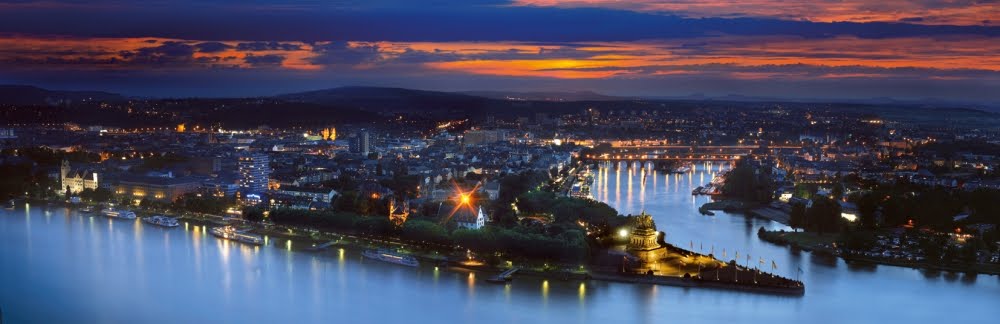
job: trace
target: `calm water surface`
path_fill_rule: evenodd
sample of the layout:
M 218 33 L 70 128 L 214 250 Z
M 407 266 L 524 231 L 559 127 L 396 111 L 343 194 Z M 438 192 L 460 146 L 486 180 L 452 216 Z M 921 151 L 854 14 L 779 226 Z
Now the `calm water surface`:
M 757 227 L 782 228 L 780 224 L 720 213 L 713 217 L 700 216 L 696 208 L 708 198 L 691 198 L 691 188 L 709 182 L 713 173 L 703 164 L 694 173 L 682 175 L 649 174 L 622 164 L 620 168 L 604 168 L 595 181 L 595 196 L 627 214 L 647 210 L 672 244 L 733 256 L 736 251 L 758 263 L 760 256 L 779 265 L 776 272 L 792 277 L 800 267 L 808 290 L 803 298 L 737 292 L 642 285 L 518 278 L 510 285 L 485 284 L 483 274 L 443 271 L 428 267 L 413 269 L 363 259 L 360 255 L 335 249 L 319 254 L 288 251 L 282 242 L 259 248 L 216 239 L 199 227 L 164 229 L 137 222 L 78 214 L 61 207 L 20 206 L 15 210 L 0 210 L 0 303 L 5 323 L 153 322 L 188 323 L 224 322 L 451 323 L 685 323 L 735 321 L 767 323 L 837 323 L 894 322 L 939 323 L 945 321 L 977 323 L 991 322 L 1000 316 L 1000 278 L 931 272 L 894 267 L 849 265 L 837 259 L 796 252 L 758 240 L 755 235 Z

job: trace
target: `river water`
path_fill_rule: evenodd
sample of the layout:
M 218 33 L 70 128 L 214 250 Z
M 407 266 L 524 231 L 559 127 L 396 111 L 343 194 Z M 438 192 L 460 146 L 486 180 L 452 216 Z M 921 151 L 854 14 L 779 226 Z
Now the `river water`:
M 13 210 L 0 210 L 0 302 L 4 323 L 216 323 L 299 322 L 373 323 L 382 322 L 411 323 L 678 323 L 723 322 L 796 323 L 804 321 L 838 323 L 890 322 L 937 323 L 944 321 L 981 323 L 994 321 L 1000 314 L 1000 278 L 931 272 L 884 266 L 851 266 L 837 259 L 796 252 L 758 240 L 755 234 L 758 227 L 781 228 L 780 224 L 720 213 L 713 217 L 699 215 L 696 208 L 707 198 L 691 198 L 690 189 L 711 180 L 712 173 L 702 164 L 696 172 L 683 175 L 648 174 L 635 170 L 623 167 L 606 169 L 595 181 L 595 196 L 627 214 L 647 210 L 671 243 L 708 252 L 751 254 L 754 264 L 761 257 L 778 264 L 777 273 L 794 277 L 799 267 L 808 289 L 803 297 L 774 296 L 743 292 L 644 285 L 517 278 L 509 285 L 486 284 L 484 274 L 440 270 L 426 266 L 415 269 L 367 260 L 354 252 L 332 249 L 323 253 L 292 252 L 280 241 L 261 248 L 220 240 L 191 225 L 169 230 L 134 221 L 79 214 L 62 207 L 22 205 Z

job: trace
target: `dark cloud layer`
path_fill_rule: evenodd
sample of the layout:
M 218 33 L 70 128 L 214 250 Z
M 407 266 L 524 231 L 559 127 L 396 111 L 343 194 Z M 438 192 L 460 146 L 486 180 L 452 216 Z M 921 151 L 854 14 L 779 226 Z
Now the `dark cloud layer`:
M 284 56 L 276 54 L 269 54 L 267 55 L 249 55 L 244 58 L 244 61 L 254 67 L 279 65 L 285 60 Z
M 604 9 L 580 8 L 574 9 L 469 5 L 426 7 L 413 4 L 404 7 L 346 9 L 337 6 L 323 7 L 312 10 L 277 10 L 257 9 L 234 6 L 201 6 L 183 1 L 172 6 L 117 6 L 106 9 L 67 8 L 63 7 L 45 8 L 27 7 L 14 10 L 0 10 L 0 31 L 35 34 L 112 37 L 157 37 L 212 40 L 304 41 L 349 40 L 428 41 L 538 41 L 542 42 L 611 41 L 698 37 L 722 33 L 733 35 L 768 35 L 781 34 L 808 37 L 828 37 L 834 35 L 851 35 L 868 38 L 877 38 L 955 34 L 969 34 L 1000 36 L 1000 27 L 976 26 L 933 26 L 899 23 L 820 23 L 759 18 L 702 18 L 696 19 L 660 14 Z
M 458 0 L 280 1 L 259 0 L 159 1 L 144 2 L 55 0 L 41 1 L 0 1 L 0 83 L 27 83 L 52 87 L 111 90 L 140 95 L 256 95 L 342 85 L 382 85 L 444 90 L 585 90 L 630 95 L 739 94 L 777 96 L 854 97 L 883 96 L 908 97 L 931 96 L 1000 102 L 1000 92 L 986 90 L 1000 88 L 1000 62 L 995 54 L 1000 50 L 1000 27 L 930 25 L 942 16 L 897 15 L 888 1 L 870 4 L 893 20 L 833 23 L 801 20 L 766 7 L 760 13 L 708 15 L 697 19 L 692 13 L 644 8 L 642 3 L 663 4 L 665 0 L 608 1 L 568 8 L 560 3 L 516 6 L 505 0 Z M 933 1 L 917 4 L 935 10 Z M 964 0 L 947 6 L 970 5 Z
M 224 51 L 233 47 L 220 42 L 204 42 L 196 45 L 195 46 L 199 52 L 208 53 L 215 53 Z

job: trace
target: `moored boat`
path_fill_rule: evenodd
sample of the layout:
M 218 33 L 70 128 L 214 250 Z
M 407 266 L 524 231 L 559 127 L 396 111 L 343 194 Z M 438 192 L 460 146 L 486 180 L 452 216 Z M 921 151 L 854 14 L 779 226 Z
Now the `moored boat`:
M 153 215 L 155 216 L 145 217 L 143 219 L 144 222 L 155 225 L 165 227 L 175 227 L 179 226 L 179 222 L 174 218 L 169 217 L 160 215 Z
M 245 231 L 241 231 L 232 226 L 213 227 L 210 231 L 213 235 L 220 238 L 227 239 L 249 244 L 261 245 L 265 242 L 262 237 L 258 235 L 246 233 Z
M 107 208 L 102 210 L 102 214 L 108 217 L 128 219 L 136 219 L 137 217 L 135 213 L 129 210 L 119 210 L 112 208 Z
M 390 263 L 412 267 L 416 267 L 420 264 L 414 257 L 389 250 L 383 249 L 377 250 L 369 250 L 363 251 L 362 255 L 367 258 L 373 259 Z
M 5 203 L 4 208 L 10 210 L 16 209 L 15 208 L 15 201 L 12 199 Z
M 87 206 L 85 207 L 80 209 L 79 212 L 85 214 L 89 214 L 93 213 L 94 209 L 93 206 Z

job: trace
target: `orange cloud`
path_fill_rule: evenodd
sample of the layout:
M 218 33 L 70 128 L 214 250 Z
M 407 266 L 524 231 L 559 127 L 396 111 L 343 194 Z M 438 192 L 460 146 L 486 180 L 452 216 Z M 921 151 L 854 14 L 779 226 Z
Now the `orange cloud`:
M 563 79 L 585 79 L 667 77 L 706 75 L 737 79 L 874 78 L 900 77 L 918 79 L 953 80 L 984 78 L 1000 80 L 1000 42 L 995 37 L 977 36 L 918 37 L 877 39 L 866 39 L 847 36 L 815 39 L 783 36 L 740 37 L 729 36 L 695 39 L 656 40 L 635 42 L 606 42 L 539 44 L 516 42 L 247 42 L 235 40 L 215 42 L 159 38 L 77 38 L 10 35 L 0 35 L 0 68 L 57 68 L 61 70 L 168 69 L 203 69 L 207 68 L 270 69 L 309 72 L 317 72 L 350 69 L 386 73 L 422 73 L 433 72 L 511 77 L 529 77 Z
M 203 41 L 148 37 L 130 38 L 90 38 L 12 35 L 1 35 L 0 40 L 0 62 L 42 66 L 59 66 L 72 65 L 79 68 L 102 69 L 128 68 L 133 65 L 150 66 L 161 66 L 167 68 L 225 67 L 234 68 L 248 68 L 252 67 L 246 58 L 254 56 L 280 55 L 282 59 L 278 67 L 296 70 L 315 70 L 322 67 L 309 62 L 314 55 L 309 44 L 298 42 L 284 42 L 299 48 L 295 50 L 268 49 L 256 50 L 238 50 L 239 41 L 212 42 L 226 46 L 222 50 L 207 52 L 197 51 L 197 45 Z
M 935 25 L 1000 25 L 1000 2 L 992 1 L 970 1 L 956 0 L 934 1 L 910 0 L 788 0 L 784 1 L 772 0 L 630 0 L 626 1 L 616 0 L 514 0 L 512 5 L 521 6 L 554 7 L 594 7 L 649 12 L 673 13 L 695 18 L 712 17 L 765 17 L 792 20 L 806 20 L 816 22 L 902 22 Z
M 600 78 L 642 75 L 675 75 L 705 72 L 707 66 L 724 66 L 730 68 L 771 70 L 783 66 L 807 66 L 829 68 L 923 69 L 932 70 L 976 70 L 1000 72 L 1000 57 L 990 54 L 1000 52 L 1000 42 L 988 37 L 960 37 L 932 39 L 928 38 L 864 39 L 845 37 L 822 39 L 806 39 L 795 37 L 721 37 L 716 39 L 657 41 L 634 43 L 605 43 L 553 49 L 576 53 L 574 58 L 528 55 L 523 58 L 506 60 L 473 58 L 426 63 L 432 69 L 476 74 L 562 78 Z M 728 74 L 736 78 L 798 76 L 802 73 L 782 73 L 778 71 L 741 71 Z M 877 73 L 838 73 L 827 72 L 816 76 L 827 78 L 843 77 L 882 76 Z M 691 48 L 687 43 L 704 43 Z

